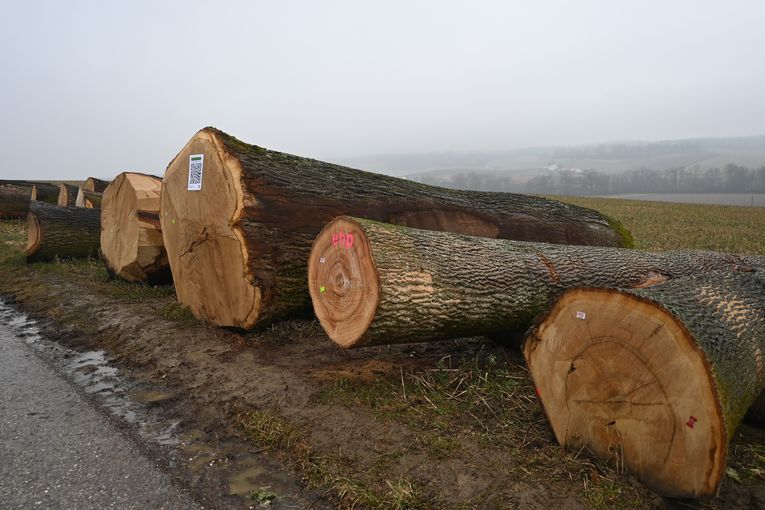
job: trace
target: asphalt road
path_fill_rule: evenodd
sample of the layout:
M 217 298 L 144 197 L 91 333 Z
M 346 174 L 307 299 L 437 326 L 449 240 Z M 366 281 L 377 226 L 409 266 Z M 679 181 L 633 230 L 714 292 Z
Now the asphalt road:
M 68 383 L 37 357 L 31 349 L 5 325 L 0 324 L 0 509 L 35 508 L 102 509 L 106 508 L 135 509 L 161 508 L 184 509 L 202 508 L 129 439 L 121 433 Z

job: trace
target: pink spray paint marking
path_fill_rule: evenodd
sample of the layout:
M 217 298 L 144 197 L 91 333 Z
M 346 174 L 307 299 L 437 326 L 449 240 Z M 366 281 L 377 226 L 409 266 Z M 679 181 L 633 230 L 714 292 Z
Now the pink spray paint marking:
M 351 248 L 354 242 L 354 236 L 350 233 L 345 233 L 341 231 L 341 232 L 332 235 L 332 243 L 335 247 L 339 246 L 347 249 Z
M 698 421 L 696 417 L 692 416 L 691 415 L 687 423 L 685 424 L 690 428 L 694 428 L 694 424 Z

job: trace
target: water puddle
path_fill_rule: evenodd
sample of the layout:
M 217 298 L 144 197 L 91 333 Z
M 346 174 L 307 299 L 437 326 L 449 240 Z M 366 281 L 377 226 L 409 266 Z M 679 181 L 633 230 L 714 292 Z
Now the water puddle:
M 134 383 L 111 363 L 106 352 L 102 350 L 77 351 L 45 338 L 34 320 L 0 300 L 0 323 L 8 327 L 42 358 L 121 424 L 125 426 L 142 441 L 162 450 L 171 469 L 182 469 L 191 473 L 189 479 L 194 480 L 219 477 L 222 495 L 237 497 L 244 508 L 301 509 L 309 505 L 317 509 L 329 508 L 323 501 L 310 501 L 298 495 L 301 489 L 294 479 L 256 454 L 247 451 L 247 446 L 236 442 L 219 441 L 216 434 L 210 434 L 188 427 L 164 407 L 172 405 L 179 395 L 164 388 L 150 387 L 145 383 Z M 225 507 L 234 506 L 230 500 L 226 500 Z

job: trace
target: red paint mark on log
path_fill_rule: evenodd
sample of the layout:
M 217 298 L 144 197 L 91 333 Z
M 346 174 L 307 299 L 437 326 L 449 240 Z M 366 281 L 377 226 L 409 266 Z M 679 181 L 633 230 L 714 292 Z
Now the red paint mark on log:
M 694 424 L 698 421 L 694 416 L 690 416 L 689 420 L 686 423 L 686 425 L 690 428 L 694 428 Z
M 345 248 L 350 249 L 354 242 L 354 238 L 353 234 L 349 233 L 345 233 L 341 231 L 341 232 L 332 235 L 332 242 L 333 246 L 337 247 L 338 245 Z

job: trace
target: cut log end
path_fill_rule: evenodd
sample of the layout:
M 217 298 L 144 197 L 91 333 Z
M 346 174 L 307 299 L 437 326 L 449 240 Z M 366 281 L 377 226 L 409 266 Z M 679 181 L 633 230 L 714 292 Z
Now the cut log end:
M 38 219 L 36 214 L 30 212 L 27 217 L 28 229 L 28 238 L 25 250 L 25 256 L 29 257 L 35 254 L 39 249 L 41 242 L 41 231 Z
M 261 313 L 261 289 L 251 282 L 258 277 L 249 272 L 248 252 L 244 238 L 238 224 L 243 215 L 243 198 L 241 186 L 241 169 L 238 161 L 229 156 L 212 133 L 201 131 L 187 145 L 169 166 L 163 178 L 161 224 L 179 300 L 188 306 L 196 317 L 216 324 L 245 329 L 250 329 L 256 325 Z M 188 181 L 190 156 L 204 155 L 200 190 L 189 190 Z
M 308 270 L 309 291 L 312 299 L 315 314 L 333 342 L 342 347 L 352 347 L 360 340 L 371 324 L 376 312 L 379 299 L 380 288 L 377 270 L 372 255 L 369 243 L 360 225 L 350 218 L 340 217 L 329 223 L 317 236 L 310 256 Z
M 108 269 L 111 273 L 127 281 L 136 282 L 164 283 L 170 280 L 169 268 L 157 217 L 159 208 L 161 181 L 155 177 L 138 173 L 126 172 L 119 175 L 106 190 L 103 196 L 101 214 L 101 250 Z
M 723 416 L 707 359 L 685 327 L 658 304 L 621 291 L 604 289 L 576 289 L 567 292 L 558 300 L 549 313 L 527 336 L 524 352 L 538 394 L 558 441 L 565 447 L 575 450 L 586 447 L 599 457 L 612 459 L 619 466 L 634 474 L 663 497 L 698 497 L 716 494 L 724 471 L 727 440 Z

